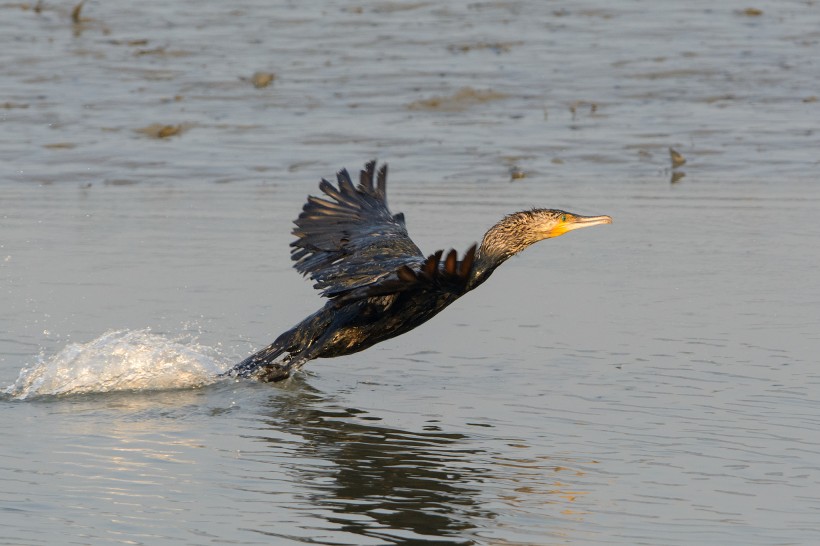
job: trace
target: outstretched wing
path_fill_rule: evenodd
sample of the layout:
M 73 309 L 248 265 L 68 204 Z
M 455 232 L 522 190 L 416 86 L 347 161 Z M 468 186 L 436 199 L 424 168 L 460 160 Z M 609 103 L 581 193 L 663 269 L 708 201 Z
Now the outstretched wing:
M 293 233 L 297 238 L 292 244 L 291 256 L 298 271 L 315 281 L 314 287 L 321 290 L 323 296 L 332 297 L 379 281 L 393 274 L 402 267 L 416 267 L 424 262 L 424 256 L 408 235 L 402 214 L 392 215 L 387 206 L 386 197 L 387 166 L 383 165 L 376 176 L 376 161 L 370 161 L 361 172 L 358 186 L 354 186 L 347 171 L 343 169 L 337 173 L 338 188 L 323 178 L 319 187 L 329 199 L 310 196 L 297 220 Z
M 375 282 L 338 294 L 336 298 L 338 302 L 397 294 L 403 292 L 418 291 L 430 293 L 446 294 L 450 297 L 459 297 L 469 290 L 469 284 L 472 279 L 472 270 L 476 255 L 477 245 L 473 244 L 465 253 L 463 260 L 458 261 L 456 250 L 450 250 L 445 259 L 441 260 L 444 251 L 440 250 L 431 255 L 419 265 L 403 265 L 390 275 L 384 277 Z

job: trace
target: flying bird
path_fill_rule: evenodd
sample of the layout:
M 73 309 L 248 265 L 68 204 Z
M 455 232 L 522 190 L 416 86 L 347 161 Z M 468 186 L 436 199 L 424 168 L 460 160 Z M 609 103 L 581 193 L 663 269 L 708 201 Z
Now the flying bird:
M 403 214 L 392 214 L 386 203 L 387 164 L 376 171 L 376 161 L 365 164 L 356 186 L 345 169 L 338 172 L 336 187 L 323 178 L 319 185 L 324 197 L 309 196 L 295 224 L 291 253 L 295 269 L 315 282 L 314 286 L 327 300 L 324 306 L 278 337 L 268 346 L 235 365 L 225 376 L 251 377 L 264 381 L 282 381 L 313 359 L 349 355 L 409 331 L 427 321 L 467 292 L 481 285 L 499 265 L 534 243 L 577 229 L 612 222 L 610 216 L 583 216 L 552 209 L 534 209 L 508 214 L 487 231 L 480 245 L 472 245 L 460 259 L 454 249 L 445 254 L 441 249 L 426 257 L 408 235 Z

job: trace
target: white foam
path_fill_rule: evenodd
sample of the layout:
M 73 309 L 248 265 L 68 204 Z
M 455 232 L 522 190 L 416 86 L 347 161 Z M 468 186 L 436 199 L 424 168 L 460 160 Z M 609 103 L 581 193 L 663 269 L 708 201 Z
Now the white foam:
M 128 390 L 151 390 L 198 387 L 215 382 L 224 368 L 213 350 L 194 343 L 184 343 L 151 333 L 149 329 L 109 331 L 89 343 L 72 343 L 53 356 L 47 358 L 41 357 L 38 363 L 22 369 L 17 380 L 5 389 L 6 394 L 18 399 L 23 399 L 34 396 L 106 392 Z

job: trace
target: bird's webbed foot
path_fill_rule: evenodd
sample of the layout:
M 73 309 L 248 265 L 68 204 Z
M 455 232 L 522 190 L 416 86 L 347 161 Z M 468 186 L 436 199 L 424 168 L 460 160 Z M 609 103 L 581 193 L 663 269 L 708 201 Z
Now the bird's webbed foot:
M 268 364 L 261 366 L 254 372 L 253 377 L 262 382 L 279 382 L 287 379 L 291 377 L 293 373 L 299 369 L 304 360 L 287 358 L 282 361 Z
M 253 377 L 264 383 L 277 383 L 290 377 L 293 370 L 289 363 L 285 362 L 277 362 L 261 366 L 253 373 Z

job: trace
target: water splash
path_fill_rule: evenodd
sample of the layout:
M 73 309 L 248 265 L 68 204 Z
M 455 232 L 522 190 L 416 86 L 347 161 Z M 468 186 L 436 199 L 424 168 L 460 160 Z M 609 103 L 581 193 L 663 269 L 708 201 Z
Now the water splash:
M 5 394 L 17 399 L 24 399 L 35 396 L 107 392 L 129 390 L 151 390 L 198 387 L 215 382 L 225 367 L 214 350 L 194 343 L 184 343 L 151 333 L 149 329 L 109 331 L 89 343 L 72 343 L 50 358 L 41 357 L 38 363 L 22 369 L 17 380 L 5 389 Z

